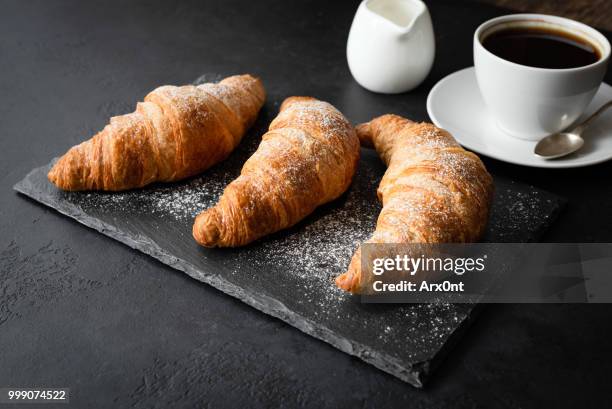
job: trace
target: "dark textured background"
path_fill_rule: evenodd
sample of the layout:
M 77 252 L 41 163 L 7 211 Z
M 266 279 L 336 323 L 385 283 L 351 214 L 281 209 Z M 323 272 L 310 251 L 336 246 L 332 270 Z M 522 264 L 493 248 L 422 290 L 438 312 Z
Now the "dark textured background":
M 356 123 L 394 107 L 396 112 L 418 119 L 426 119 L 423 96 L 438 79 L 454 70 L 471 65 L 471 33 L 480 22 L 505 10 L 455 1 L 429 3 L 437 34 L 438 52 L 434 69 L 423 87 L 408 95 L 390 97 L 370 94 L 353 84 L 344 59 L 344 45 L 356 3 L 332 2 L 164 2 L 146 3 L 54 1 L 3 2 L 0 17 L 0 356 L 0 386 L 66 386 L 73 389 L 73 407 L 215 407 L 225 406 L 430 407 L 602 407 L 608 402 L 612 349 L 612 307 L 605 305 L 489 305 L 425 391 L 419 391 L 175 271 L 15 194 L 10 187 L 30 171 L 102 127 L 110 115 L 131 111 L 135 101 L 160 83 L 187 83 L 203 72 L 251 72 L 261 75 L 269 89 L 277 79 L 295 80 L 295 94 L 322 93 Z M 536 170 L 485 160 L 491 172 L 529 183 L 569 198 L 568 207 L 542 241 L 609 242 L 612 223 L 612 162 L 577 170 Z M 137 355 L 121 334 L 136 329 L 142 332 Z M 168 336 L 175 330 L 189 335 L 178 341 Z

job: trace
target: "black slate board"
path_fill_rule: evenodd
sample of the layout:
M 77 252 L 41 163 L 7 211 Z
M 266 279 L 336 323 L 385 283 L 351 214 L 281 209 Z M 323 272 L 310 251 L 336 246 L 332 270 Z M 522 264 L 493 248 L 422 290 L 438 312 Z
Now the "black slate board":
M 376 188 L 385 168 L 373 151 L 363 150 L 358 172 L 351 188 L 342 198 L 321 208 L 297 226 L 241 249 L 204 249 L 194 242 L 191 235 L 192 217 L 215 202 L 225 185 L 239 174 L 242 163 L 256 149 L 260 137 L 277 111 L 280 99 L 271 96 L 257 123 L 229 159 L 198 177 L 180 183 L 152 186 L 143 190 L 120 193 L 80 193 L 60 192 L 45 178 L 50 165 L 35 169 L 13 187 L 18 191 L 94 229 L 245 302 L 250 305 L 375 366 L 417 387 L 421 386 L 473 317 L 477 305 L 460 304 L 420 305 L 367 305 L 335 288 L 332 278 L 344 271 L 357 243 L 366 239 L 373 230 L 380 207 L 376 199 Z M 490 223 L 484 240 L 490 242 L 523 242 L 536 240 L 554 219 L 564 201 L 549 193 L 504 179 L 495 178 L 496 192 Z

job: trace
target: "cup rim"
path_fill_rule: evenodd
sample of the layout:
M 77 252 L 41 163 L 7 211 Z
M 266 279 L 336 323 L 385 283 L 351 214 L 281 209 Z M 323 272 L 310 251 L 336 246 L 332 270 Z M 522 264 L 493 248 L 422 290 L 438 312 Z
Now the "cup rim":
M 498 61 L 516 67 L 539 72 L 565 73 L 576 72 L 595 67 L 608 62 L 611 52 L 611 47 L 610 43 L 606 37 L 596 29 L 586 24 L 568 18 L 544 14 L 524 13 L 517 13 L 500 16 L 488 20 L 481 24 L 476 30 L 474 34 L 474 42 L 481 50 Z M 568 68 L 549 68 L 535 67 L 516 63 L 500 57 L 486 49 L 482 44 L 481 37 L 484 31 L 500 23 L 516 21 L 530 21 L 528 20 L 547 22 L 568 28 L 574 32 L 578 31 L 589 40 L 598 42 L 602 50 L 602 55 L 600 59 L 591 64 L 583 66 Z

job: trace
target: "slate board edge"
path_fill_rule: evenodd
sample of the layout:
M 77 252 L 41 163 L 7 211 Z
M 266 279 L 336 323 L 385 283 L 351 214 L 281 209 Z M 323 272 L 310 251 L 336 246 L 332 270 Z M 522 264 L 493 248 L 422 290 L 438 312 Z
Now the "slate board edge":
M 27 184 L 29 179 L 36 173 L 45 171 L 50 165 L 34 168 L 25 178 L 13 185 L 14 190 L 63 214 L 90 228 L 158 260 L 164 264 L 187 274 L 194 279 L 207 284 L 229 295 L 266 314 L 282 320 L 301 331 L 361 360 L 418 388 L 422 388 L 425 381 L 436 366 L 431 360 L 409 364 L 401 361 L 384 353 L 377 352 L 373 354 L 371 349 L 360 344 L 337 336 L 331 331 L 325 327 L 310 321 L 286 308 L 283 304 L 276 300 L 260 294 L 254 297 L 248 295 L 239 287 L 218 276 L 204 274 L 190 263 L 183 261 L 161 249 L 155 242 L 143 236 L 140 240 L 134 240 L 113 226 L 85 214 L 78 206 L 65 202 L 60 205 L 50 203 L 44 194 L 35 190 L 28 188 Z M 457 335 L 464 332 L 472 318 L 473 309 L 459 326 L 449 335 L 444 345 L 445 349 L 450 349 L 457 341 Z M 437 355 L 433 361 L 439 361 Z

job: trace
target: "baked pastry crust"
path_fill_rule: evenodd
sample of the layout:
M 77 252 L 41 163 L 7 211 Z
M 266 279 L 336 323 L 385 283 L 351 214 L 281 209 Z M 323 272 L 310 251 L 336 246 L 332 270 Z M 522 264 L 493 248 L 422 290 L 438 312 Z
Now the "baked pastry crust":
M 359 156 L 359 141 L 353 128 L 340 112 L 328 103 L 308 97 L 290 97 L 283 102 L 278 115 L 271 124 L 257 150 L 244 164 L 240 176 L 229 184 L 216 205 L 198 215 L 193 226 L 193 235 L 196 241 L 205 247 L 233 247 L 245 245 L 264 236 L 292 226 L 314 211 L 318 206 L 336 199 L 349 187 L 357 167 Z
M 142 187 L 153 182 L 167 182 L 179 180 L 199 173 L 226 158 L 238 144 L 248 128 L 254 123 L 265 99 L 265 91 L 260 80 L 249 75 L 230 76 L 216 84 L 210 83 L 194 86 L 162 86 L 149 93 L 132 113 L 111 118 L 109 124 L 100 132 L 90 139 L 72 148 L 55 163 L 48 175 L 49 180 L 61 189 L 74 191 L 87 190 L 100 190 L 117 191 Z
M 485 229 L 493 193 L 493 181 L 480 159 L 474 154 L 463 149 L 448 132 L 429 123 L 416 123 L 396 115 L 384 115 L 356 128 L 362 146 L 374 147 L 388 167 L 379 185 L 377 193 L 383 207 L 378 218 L 375 232 L 366 243 L 436 243 L 473 242 L 479 240 Z M 353 257 L 347 271 L 336 278 L 338 287 L 354 293 L 359 292 L 361 285 L 361 247 L 359 247 Z

